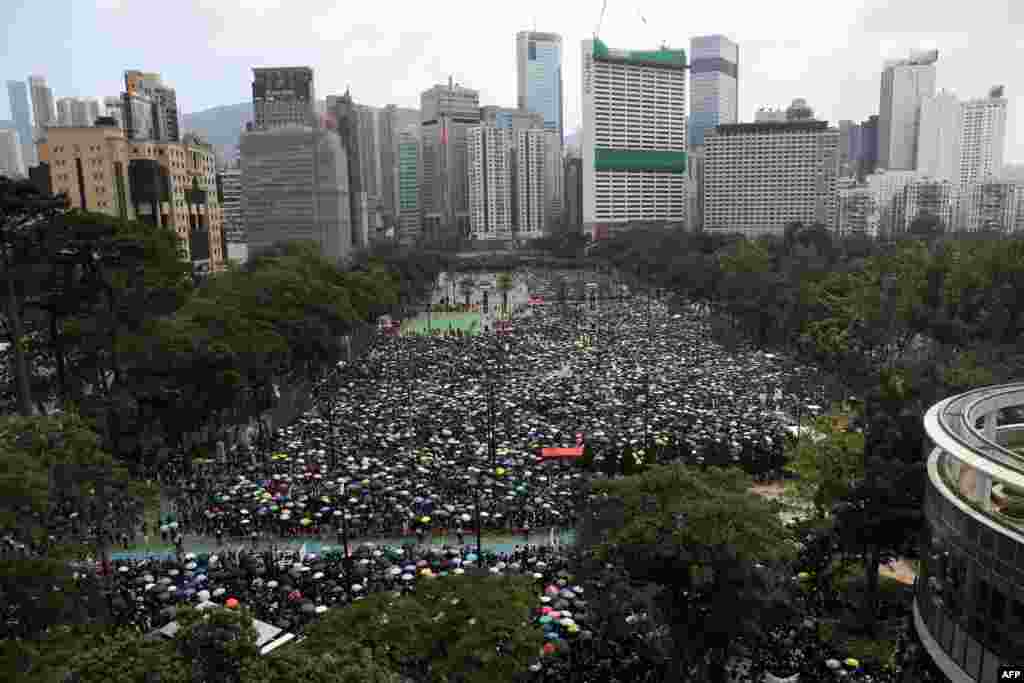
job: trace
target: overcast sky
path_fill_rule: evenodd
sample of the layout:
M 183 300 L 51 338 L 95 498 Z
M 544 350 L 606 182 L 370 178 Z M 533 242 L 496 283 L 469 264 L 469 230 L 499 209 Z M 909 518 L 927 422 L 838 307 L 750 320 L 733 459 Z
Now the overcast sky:
M 124 68 L 158 71 L 175 90 L 183 113 L 249 100 L 252 66 L 312 65 L 318 97 L 342 93 L 348 85 L 357 103 L 418 106 L 420 92 L 452 75 L 456 81 L 480 91 L 482 104 L 515 105 L 515 31 L 532 28 L 560 33 L 564 39 L 566 128 L 575 128 L 580 118 L 580 41 L 593 35 L 603 0 L 518 0 L 493 4 L 476 0 L 170 0 L 0 0 L 0 19 L 7 32 L 0 46 L 0 79 L 25 79 L 30 72 L 45 75 L 57 96 L 111 96 L 120 93 Z M 973 0 L 969 3 L 926 0 L 749 0 L 684 2 L 659 0 L 609 0 L 600 36 L 609 46 L 622 48 L 688 47 L 690 36 L 722 32 L 740 44 L 740 116 L 749 121 L 759 106 L 786 106 L 794 97 L 806 97 L 819 118 L 861 120 L 878 111 L 880 70 L 884 59 L 902 57 L 913 48 L 939 48 L 938 84 L 963 98 L 984 96 L 991 85 L 1005 84 L 1010 102 L 1007 161 L 1024 160 L 1024 0 Z M 1 92 L 0 118 L 10 118 L 6 92 Z

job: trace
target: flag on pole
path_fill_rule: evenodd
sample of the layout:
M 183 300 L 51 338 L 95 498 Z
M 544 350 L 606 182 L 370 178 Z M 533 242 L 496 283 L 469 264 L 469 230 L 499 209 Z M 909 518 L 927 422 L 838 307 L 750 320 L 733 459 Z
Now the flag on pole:
M 442 117 L 442 127 L 441 144 L 443 145 L 447 144 L 448 140 L 447 128 L 446 119 Z

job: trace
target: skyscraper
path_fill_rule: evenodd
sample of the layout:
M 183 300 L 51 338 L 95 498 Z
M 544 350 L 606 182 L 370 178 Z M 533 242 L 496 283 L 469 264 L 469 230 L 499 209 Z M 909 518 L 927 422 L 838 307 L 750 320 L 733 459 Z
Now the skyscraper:
M 0 129 L 0 175 L 5 175 L 9 177 L 27 177 L 27 170 L 23 158 L 19 134 L 16 129 Z
M 977 182 L 989 179 L 1002 172 L 1004 161 L 1006 134 L 1007 102 L 1002 86 L 991 89 L 988 97 L 970 100 L 963 103 L 962 112 L 962 131 L 959 176 L 959 186 L 965 189 Z
M 139 111 L 148 108 L 150 119 L 149 126 L 151 140 L 179 142 L 180 136 L 180 125 L 175 90 L 165 85 L 162 81 L 160 74 L 133 70 L 125 71 L 125 91 L 129 98 L 137 98 L 146 102 L 148 106 L 142 106 Z M 146 127 L 136 122 L 133 129 L 141 131 Z
M 857 150 L 858 172 L 858 177 L 862 180 L 874 172 L 878 162 L 878 145 L 879 115 L 872 115 L 860 124 L 859 142 Z
M 288 125 L 311 126 L 316 117 L 316 102 L 312 67 L 286 67 L 254 68 L 252 85 L 255 125 L 256 129 L 268 129 Z
M 920 120 L 917 148 L 917 170 L 923 174 L 934 178 L 950 182 L 959 181 L 960 167 L 962 115 L 962 105 L 958 98 L 950 92 L 944 90 L 935 95 L 921 99 Z
M 337 133 L 331 130 L 295 125 L 278 125 L 267 130 L 254 130 L 243 133 L 240 142 L 242 177 L 242 211 L 250 257 L 278 241 L 300 239 L 318 242 L 324 256 L 335 261 L 343 261 L 351 254 L 352 244 L 347 153 Z
M 28 89 L 25 83 L 21 81 L 8 81 L 7 84 L 11 114 L 15 128 L 18 132 L 22 149 L 24 163 L 28 166 L 35 166 L 37 157 L 32 134 L 32 112 L 28 96 Z
M 402 212 L 399 179 L 401 163 L 399 146 L 403 143 L 403 136 L 412 125 L 418 129 L 414 138 L 418 142 L 418 130 L 420 119 L 419 110 L 408 108 L 400 108 L 394 105 L 387 105 L 380 113 L 380 159 L 381 173 L 380 204 L 385 231 L 389 229 L 399 227 Z M 417 164 L 420 155 L 417 151 Z
M 878 164 L 881 168 L 892 170 L 912 170 L 916 168 L 916 152 L 918 133 L 920 105 L 922 98 L 934 95 L 935 90 L 937 50 L 912 52 L 908 59 L 886 61 L 881 77 L 879 124 L 879 141 Z
M 468 235 L 470 229 L 468 185 L 468 158 L 467 137 L 468 129 L 480 123 L 479 92 L 456 84 L 450 79 L 447 85 L 439 84 L 421 93 L 421 155 L 423 170 L 420 199 L 423 210 L 423 230 L 429 237 L 446 239 L 459 235 Z
M 47 85 L 44 76 L 30 76 L 28 80 L 30 90 L 35 128 L 33 132 L 33 141 L 38 140 L 43 134 L 43 129 L 47 126 L 55 125 L 57 121 L 53 92 Z
M 704 132 L 720 124 L 738 123 L 738 64 L 739 50 L 738 45 L 722 35 L 711 35 L 692 38 L 690 44 L 690 97 L 689 144 L 695 146 L 704 144 Z
M 343 147 L 347 155 L 349 209 L 351 214 L 350 218 L 353 246 L 360 248 L 366 245 L 369 230 L 368 197 L 364 184 L 366 175 L 362 166 L 362 162 L 365 156 L 362 149 L 363 140 L 360 134 L 360 108 L 353 100 L 349 91 L 341 96 L 328 96 L 327 107 L 336 126 Z
M 56 101 L 57 118 L 56 125 L 65 126 L 73 126 L 73 112 L 74 98 L 61 98 Z
M 517 34 L 517 108 L 542 114 L 545 129 L 558 132 L 559 146 L 564 138 L 563 113 L 562 40 L 559 34 L 522 31 Z
M 581 144 L 583 159 L 583 228 L 599 239 L 613 230 L 626 229 L 631 222 L 652 221 L 685 224 L 687 204 L 686 52 L 665 47 L 649 51 L 631 51 L 611 49 L 598 39 L 582 41 L 582 80 L 583 122 Z
M 399 166 L 397 184 L 399 198 L 397 239 L 401 244 L 412 245 L 420 238 L 421 228 L 421 218 L 419 196 L 420 177 L 419 148 L 419 125 L 410 125 L 398 134 L 398 159 Z
M 222 170 L 220 174 L 221 179 L 224 232 L 226 240 L 229 244 L 246 242 L 242 209 L 242 197 L 241 168 L 236 168 Z

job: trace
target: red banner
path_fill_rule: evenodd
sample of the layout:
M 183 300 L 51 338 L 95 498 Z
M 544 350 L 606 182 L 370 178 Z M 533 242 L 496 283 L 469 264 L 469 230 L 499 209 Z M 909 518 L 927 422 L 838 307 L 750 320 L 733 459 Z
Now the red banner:
M 542 448 L 541 455 L 542 460 L 543 459 L 574 458 L 583 456 L 583 446 L 579 446 L 571 448 L 560 448 L 548 447 Z
M 528 298 L 528 305 L 537 305 L 544 304 L 544 299 L 541 297 L 532 297 L 532 296 Z

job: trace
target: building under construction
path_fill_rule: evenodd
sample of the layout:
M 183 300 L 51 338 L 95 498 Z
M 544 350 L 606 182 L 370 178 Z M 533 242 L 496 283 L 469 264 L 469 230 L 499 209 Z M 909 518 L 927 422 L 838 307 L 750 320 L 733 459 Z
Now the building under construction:
M 347 154 L 337 133 L 326 128 L 293 125 L 266 130 L 253 130 L 243 133 L 240 144 L 242 175 L 242 209 L 247 237 L 249 258 L 280 240 L 311 240 L 317 242 L 325 256 L 336 261 L 347 261 L 353 249 Z

